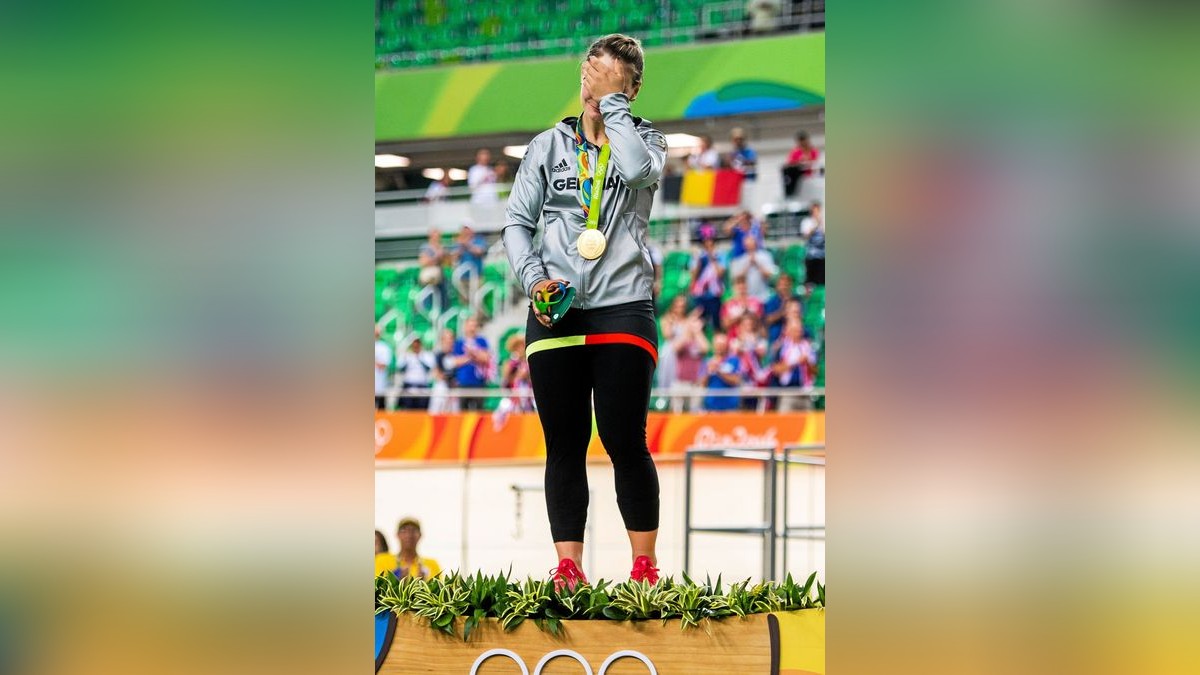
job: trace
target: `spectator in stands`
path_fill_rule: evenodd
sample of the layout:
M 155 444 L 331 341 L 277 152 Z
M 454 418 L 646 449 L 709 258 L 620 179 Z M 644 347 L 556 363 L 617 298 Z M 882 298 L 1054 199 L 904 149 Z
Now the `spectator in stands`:
M 478 334 L 479 322 L 475 317 L 470 317 L 463 323 L 463 336 L 455 342 L 453 353 L 457 358 L 455 379 L 459 387 L 468 388 L 482 388 L 487 386 L 492 366 L 492 358 L 487 340 Z M 462 400 L 461 407 L 465 410 L 482 410 L 483 399 L 479 397 L 469 397 Z
M 690 266 L 691 273 L 690 294 L 694 303 L 702 309 L 703 316 L 716 330 L 720 325 L 721 298 L 724 292 L 724 278 L 725 270 L 718 255 L 712 233 L 708 231 L 702 239 L 702 249 L 693 259 Z
M 731 130 L 731 138 L 733 149 L 729 157 L 729 165 L 735 170 L 743 174 L 746 180 L 756 180 L 757 153 L 747 145 L 744 131 L 739 127 Z
M 690 169 L 717 169 L 720 165 L 720 158 L 719 154 L 712 146 L 712 136 L 704 135 L 700 137 L 700 144 L 698 149 L 687 158 L 687 164 Z
M 678 334 L 682 332 L 687 318 L 687 311 L 688 307 L 687 296 L 681 294 L 674 297 L 669 304 L 667 309 L 658 320 L 660 334 L 659 357 L 655 373 L 656 382 L 659 387 L 668 388 L 674 384 L 676 376 L 676 356 L 672 344 Z
M 506 342 L 506 349 L 509 355 L 502 372 L 501 387 L 521 392 L 525 395 L 511 397 L 511 409 L 516 411 L 531 412 L 535 409 L 528 364 L 525 354 L 525 338 L 519 334 L 512 334 Z
M 437 347 L 434 353 L 434 359 L 435 367 L 433 373 L 432 389 L 429 404 L 429 413 L 436 414 L 458 412 L 460 408 L 459 398 L 449 397 L 450 390 L 457 386 L 456 375 L 458 364 L 458 357 L 454 355 L 455 343 L 455 333 L 449 329 L 443 329 L 439 334 Z
M 801 321 L 794 318 L 787 321 L 781 338 L 771 351 L 771 371 L 776 385 L 780 387 L 791 387 L 804 388 L 813 386 L 818 369 L 818 356 L 812 344 L 805 335 Z M 811 399 L 804 397 L 781 396 L 779 410 L 784 411 L 807 408 Z
M 761 319 L 763 312 L 763 305 L 762 301 L 748 293 L 748 287 L 745 276 L 735 277 L 733 286 L 734 290 L 733 295 L 724 304 L 721 310 L 721 329 L 727 332 L 731 330 L 736 331 L 736 325 L 743 315 L 749 313 Z
M 427 242 L 420 247 L 418 255 L 419 273 L 419 283 L 423 286 L 430 286 L 436 290 L 442 310 L 447 307 L 447 295 L 444 274 L 444 265 L 449 257 L 441 241 L 443 235 L 437 227 L 430 229 Z
M 796 145 L 789 154 L 786 162 L 782 170 L 785 195 L 790 197 L 798 192 L 803 179 L 811 177 L 820 155 L 819 151 L 811 142 L 807 132 L 801 131 L 796 135 Z
M 800 166 L 803 176 L 811 176 L 813 167 L 819 158 L 820 152 L 812 143 L 809 134 L 805 131 L 799 131 L 796 136 L 796 144 L 787 157 L 786 164 Z
M 397 359 L 397 372 L 401 374 L 403 390 L 407 393 L 431 389 L 435 364 L 435 358 L 433 352 L 425 351 L 420 337 L 414 337 L 408 349 L 403 356 Z M 428 408 L 428 397 L 422 396 L 405 396 L 400 399 L 400 408 L 414 410 Z
M 464 302 L 468 302 L 471 283 L 477 283 L 482 276 L 483 261 L 487 248 L 485 239 L 480 235 L 474 233 L 470 225 L 464 224 L 457 237 L 456 244 L 452 252 L 452 257 L 456 265 L 454 276 L 457 281 L 459 294 Z
M 801 238 L 806 242 L 805 261 L 806 286 L 811 290 L 813 285 L 825 286 L 825 225 L 822 206 L 819 202 L 815 202 L 810 208 L 810 216 L 804 219 L 801 224 Z
M 710 346 L 705 330 L 707 324 L 702 315 L 701 309 L 697 307 L 692 309 L 682 323 L 674 332 L 673 342 L 670 347 L 675 357 L 675 380 L 670 387 L 688 398 L 688 409 L 694 411 L 700 409 L 699 391 L 703 388 L 704 365 Z
M 795 293 L 794 280 L 791 275 L 784 272 L 777 277 L 775 285 L 775 291 L 764 305 L 764 321 L 767 331 L 767 338 L 770 345 L 774 346 L 782 332 L 784 324 L 787 301 L 794 300 L 799 304 L 802 299 Z
M 389 546 L 385 536 L 380 530 L 376 529 L 375 532 L 375 554 L 384 553 L 389 553 Z
M 659 386 L 673 390 L 674 410 L 680 411 L 681 398 L 699 387 L 700 372 L 709 348 L 709 342 L 705 334 L 705 323 L 700 306 L 688 309 L 687 297 L 681 294 L 675 297 L 660 321 L 662 336 L 658 368 L 656 372 Z M 699 407 L 694 402 L 689 408 L 694 410 Z
M 721 229 L 723 233 L 731 238 L 732 247 L 730 253 L 730 260 L 744 254 L 744 247 L 743 236 L 748 233 L 754 236 L 760 249 L 765 248 L 766 225 L 763 220 L 753 217 L 749 211 L 744 209 L 738 211 L 721 225 Z
M 785 301 L 784 320 L 784 327 L 789 322 L 793 320 L 800 321 L 803 326 L 803 303 L 797 298 Z
M 748 33 L 753 34 L 763 35 L 774 32 L 778 29 L 781 6 L 780 0 L 749 0 L 746 5 L 747 23 Z
M 647 241 L 647 252 L 649 253 L 653 267 L 654 277 L 652 288 L 652 302 L 656 308 L 658 305 L 658 299 L 660 295 L 662 287 L 663 277 L 664 255 L 660 247 L 651 241 Z
M 399 545 L 399 550 L 396 556 L 397 565 L 392 571 L 398 578 L 409 577 L 429 579 L 440 575 L 441 569 L 437 561 L 433 559 L 420 556 L 417 551 L 417 546 L 422 537 L 420 522 L 414 518 L 406 517 L 399 522 L 397 530 Z
M 766 300 L 770 293 L 770 281 L 778 273 L 778 269 L 769 250 L 759 248 L 758 240 L 752 233 L 748 232 L 743 235 L 743 254 L 733 259 L 729 265 L 730 274 L 737 278 L 745 278 L 749 295 L 761 301 Z
M 374 331 L 375 339 L 374 357 L 375 361 L 375 401 L 377 410 L 385 410 L 386 397 L 388 386 L 388 370 L 391 366 L 393 355 L 392 349 L 386 342 L 382 340 L 380 328 L 376 326 Z
M 491 163 L 491 151 L 485 148 L 480 148 L 476 154 L 476 163 L 469 168 L 467 180 L 471 193 L 471 203 L 475 205 L 489 206 L 498 204 L 498 195 L 496 186 L 497 180 L 496 172 Z
M 495 181 L 497 185 L 497 195 L 499 199 L 506 199 L 511 190 L 511 185 L 513 180 L 509 164 L 506 160 L 501 159 L 494 164 L 494 168 Z
M 771 373 L 765 362 L 768 352 L 768 347 L 761 326 L 759 318 L 752 314 L 747 313 L 742 315 L 736 326 L 737 330 L 728 334 L 732 350 L 739 358 L 739 368 L 747 385 L 761 387 L 768 385 Z M 758 403 L 758 397 L 743 397 L 741 408 L 747 410 L 756 410 Z
M 740 369 L 740 361 L 737 355 L 730 352 L 729 337 L 722 333 L 715 333 L 712 340 L 713 354 L 708 360 L 705 368 L 704 381 L 705 387 L 711 390 L 725 390 L 739 388 L 743 382 L 743 375 Z M 726 410 L 736 410 L 740 404 L 739 397 L 709 395 L 704 397 L 704 408 L 709 411 Z
M 433 203 L 445 201 L 449 193 L 449 188 L 451 181 L 447 170 L 440 179 L 432 181 L 428 187 L 424 196 L 423 201 L 427 203 Z

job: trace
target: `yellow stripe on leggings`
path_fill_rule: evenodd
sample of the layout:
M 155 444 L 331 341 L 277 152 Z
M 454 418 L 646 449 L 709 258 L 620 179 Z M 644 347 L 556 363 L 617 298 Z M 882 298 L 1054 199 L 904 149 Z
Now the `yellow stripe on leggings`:
M 525 350 L 527 358 L 535 353 L 546 350 L 564 347 L 577 346 L 583 346 L 586 342 L 586 335 L 578 335 L 553 338 L 549 338 L 538 340 L 528 345 Z

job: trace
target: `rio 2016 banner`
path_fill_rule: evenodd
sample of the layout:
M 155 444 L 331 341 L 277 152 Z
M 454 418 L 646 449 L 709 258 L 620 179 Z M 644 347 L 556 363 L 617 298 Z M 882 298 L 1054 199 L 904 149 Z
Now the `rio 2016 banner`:
M 384 71 L 375 75 L 376 142 L 517 131 L 537 132 L 551 127 L 558 119 L 579 114 L 579 57 L 558 58 Z M 643 86 L 633 106 L 633 114 L 657 121 L 793 109 L 825 102 L 825 41 L 823 32 L 647 50 Z
M 537 414 L 515 414 L 503 417 L 487 413 L 467 413 L 436 415 L 413 411 L 376 412 L 375 425 L 375 460 L 462 462 L 485 460 L 537 460 L 545 457 L 545 444 Z M 651 453 L 659 457 L 681 456 L 688 447 L 726 447 L 823 443 L 825 439 L 825 415 L 823 411 L 759 415 L 751 413 L 703 414 L 649 413 L 647 423 L 647 440 Z M 603 458 L 605 454 L 593 424 L 593 431 L 588 455 Z

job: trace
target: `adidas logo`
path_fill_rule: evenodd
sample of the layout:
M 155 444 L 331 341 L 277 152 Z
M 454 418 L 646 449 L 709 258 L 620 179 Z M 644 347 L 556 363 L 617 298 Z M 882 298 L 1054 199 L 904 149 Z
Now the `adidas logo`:
M 570 168 L 567 160 L 564 158 L 557 164 L 551 169 L 552 173 L 558 173 L 568 171 L 570 170 Z

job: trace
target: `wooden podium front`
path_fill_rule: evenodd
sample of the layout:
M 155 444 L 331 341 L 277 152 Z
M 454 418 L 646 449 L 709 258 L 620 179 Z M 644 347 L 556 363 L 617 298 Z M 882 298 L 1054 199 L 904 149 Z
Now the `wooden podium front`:
M 506 634 L 494 618 L 482 621 L 467 643 L 462 640 L 462 619 L 458 619 L 456 638 L 431 628 L 426 620 L 405 614 L 396 618 L 393 638 L 378 672 L 396 675 L 414 673 L 453 673 L 491 675 L 518 673 L 618 675 L 652 673 L 663 675 L 727 675 L 731 673 L 786 675 L 824 674 L 825 609 L 816 609 L 701 621 L 700 626 L 681 630 L 678 620 L 615 621 L 605 620 L 562 620 L 563 633 L 556 638 L 527 621 Z

